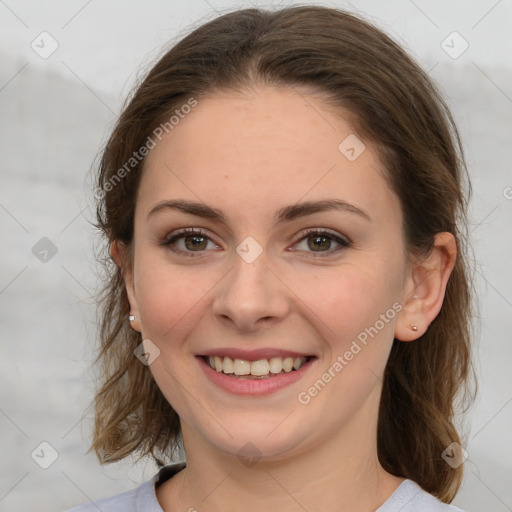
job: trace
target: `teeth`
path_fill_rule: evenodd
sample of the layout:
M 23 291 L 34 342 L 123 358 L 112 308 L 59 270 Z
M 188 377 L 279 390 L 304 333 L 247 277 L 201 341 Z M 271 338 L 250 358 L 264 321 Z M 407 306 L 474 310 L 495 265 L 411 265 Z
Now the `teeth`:
M 218 372 L 222 372 L 225 374 L 233 374 L 239 376 L 251 375 L 256 376 L 268 376 L 269 374 L 290 373 L 293 369 L 297 370 L 301 368 L 307 360 L 303 357 L 294 358 L 290 357 L 283 358 L 279 357 L 274 357 L 270 359 L 262 359 L 255 361 L 250 361 L 239 359 L 232 359 L 229 357 L 211 356 L 207 358 L 209 366 Z
M 233 374 L 234 372 L 234 362 L 231 358 L 227 357 L 225 357 L 223 362 L 223 366 L 222 371 L 227 374 Z
M 239 359 L 235 359 L 234 362 L 234 371 L 235 375 L 247 375 L 251 373 L 251 363 L 248 361 L 243 360 Z
M 270 367 L 269 366 L 269 361 L 266 359 L 261 359 L 263 360 L 258 360 L 251 363 L 250 364 L 250 371 L 251 375 L 261 376 L 266 375 L 268 375 Z
M 284 359 L 282 364 L 284 372 L 289 372 L 292 370 L 293 366 L 293 358 L 289 357 L 288 357 Z
M 283 368 L 283 363 L 282 358 L 276 357 L 269 359 L 269 368 L 270 372 L 274 374 L 281 373 L 281 372 Z

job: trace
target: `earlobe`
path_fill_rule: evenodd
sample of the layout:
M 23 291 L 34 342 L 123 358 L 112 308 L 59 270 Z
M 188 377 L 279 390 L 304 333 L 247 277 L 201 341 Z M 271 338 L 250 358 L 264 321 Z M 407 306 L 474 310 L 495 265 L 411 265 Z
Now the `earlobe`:
M 127 321 L 129 321 L 132 328 L 137 331 L 141 332 L 140 316 L 139 312 L 133 284 L 133 279 L 132 270 L 124 265 L 124 255 L 126 250 L 126 246 L 116 239 L 115 241 L 111 242 L 109 251 L 112 258 L 117 265 L 121 270 L 130 306 L 130 313 L 127 317 Z
M 395 338 L 401 341 L 412 341 L 417 339 L 425 333 L 432 321 L 436 318 L 440 311 L 444 300 L 446 288 L 451 273 L 455 265 L 457 250 L 456 238 L 449 231 L 436 234 L 434 246 L 427 257 L 411 264 L 410 272 L 407 278 L 404 293 L 403 307 L 395 327 Z

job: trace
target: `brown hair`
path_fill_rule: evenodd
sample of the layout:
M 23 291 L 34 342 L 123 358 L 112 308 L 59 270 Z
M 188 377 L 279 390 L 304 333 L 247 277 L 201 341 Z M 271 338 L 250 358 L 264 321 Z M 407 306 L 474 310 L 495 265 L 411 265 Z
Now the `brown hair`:
M 466 208 L 471 191 L 458 132 L 447 106 L 426 74 L 393 40 L 369 23 L 340 10 L 323 7 L 297 6 L 272 12 L 250 8 L 225 14 L 199 27 L 166 52 L 137 87 L 123 111 L 103 151 L 97 184 L 104 192 L 97 203 L 97 225 L 108 244 L 117 239 L 127 247 L 122 269 L 132 266 L 133 226 L 137 191 L 145 160 L 125 165 L 139 148 L 143 147 L 159 122 L 193 97 L 228 89 L 240 90 L 258 83 L 276 87 L 302 86 L 323 94 L 330 106 L 350 115 L 355 130 L 378 147 L 390 185 L 399 197 L 404 219 L 404 241 L 409 254 L 426 255 L 432 247 L 436 232 L 450 231 L 457 240 L 458 256 L 446 290 L 442 310 L 418 342 L 404 343 L 395 339 L 385 371 L 378 423 L 378 457 L 384 469 L 395 475 L 411 479 L 446 503 L 453 499 L 462 481 L 462 466 L 453 469 L 440 457 L 444 449 L 454 441 L 461 443 L 455 424 L 456 400 L 462 397 L 461 406 L 471 402 L 470 377 L 476 382 L 471 357 L 471 277 L 468 272 Z M 179 418 L 155 383 L 149 369 L 132 354 L 141 341 L 140 334 L 131 329 L 126 319 L 130 309 L 121 269 L 107 256 L 104 260 L 108 280 L 98 299 L 101 318 L 101 349 L 97 360 L 101 362 L 102 382 L 95 399 L 94 449 L 101 463 L 118 461 L 130 454 L 152 455 L 161 465 L 176 447 L 180 434 Z M 463 178 L 467 178 L 467 193 L 463 192 Z

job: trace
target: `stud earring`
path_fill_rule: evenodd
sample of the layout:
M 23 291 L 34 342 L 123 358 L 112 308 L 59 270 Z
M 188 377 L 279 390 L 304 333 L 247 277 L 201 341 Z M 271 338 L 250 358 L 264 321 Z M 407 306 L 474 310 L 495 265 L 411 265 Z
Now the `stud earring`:
M 128 316 L 128 320 L 131 322 L 135 320 L 136 318 L 136 316 L 131 314 Z
M 418 331 L 418 327 L 414 325 L 409 324 L 410 329 L 414 331 Z

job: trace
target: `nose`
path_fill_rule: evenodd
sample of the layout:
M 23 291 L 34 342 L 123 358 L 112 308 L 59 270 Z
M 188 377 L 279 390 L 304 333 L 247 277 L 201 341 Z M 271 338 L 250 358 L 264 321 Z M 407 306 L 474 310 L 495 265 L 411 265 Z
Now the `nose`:
M 249 263 L 237 254 L 233 256 L 234 263 L 232 268 L 221 282 L 217 288 L 217 294 L 212 304 L 214 316 L 223 323 L 242 332 L 254 332 L 260 329 L 280 322 L 288 313 L 290 306 L 290 289 L 286 286 L 269 265 L 264 251 L 255 261 Z

